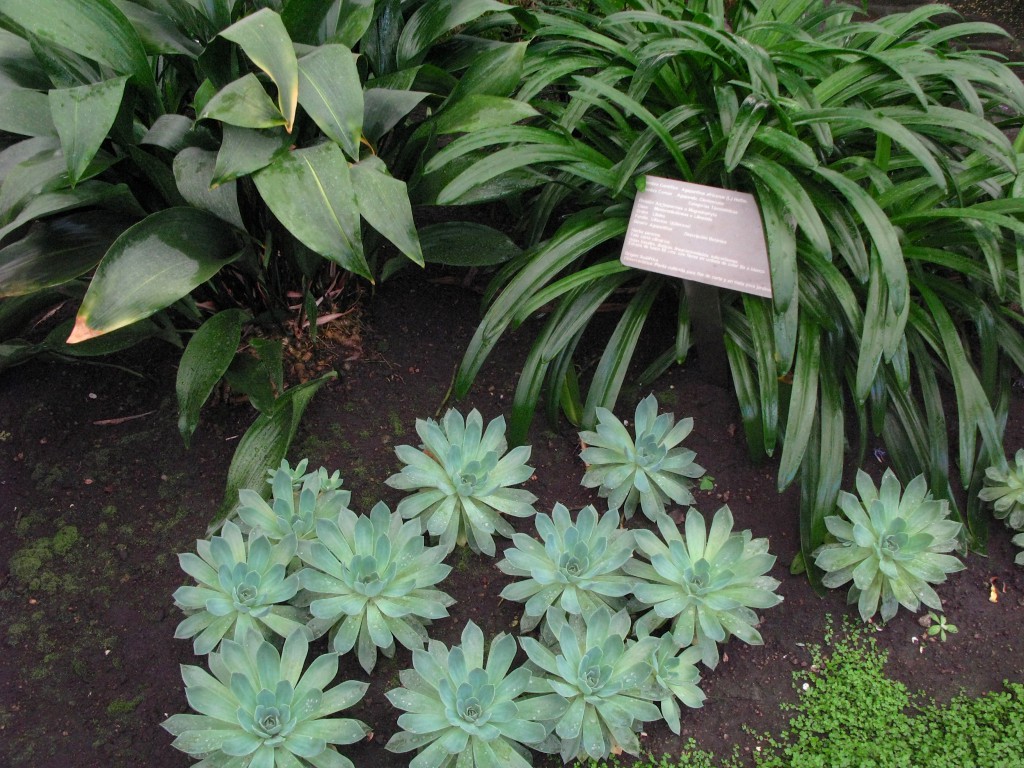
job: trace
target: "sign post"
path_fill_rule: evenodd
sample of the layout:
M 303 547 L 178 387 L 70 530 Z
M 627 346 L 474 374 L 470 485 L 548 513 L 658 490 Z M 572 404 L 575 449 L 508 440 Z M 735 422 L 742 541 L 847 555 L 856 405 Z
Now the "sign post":
M 769 298 L 772 294 L 768 255 L 759 211 L 754 197 L 749 194 L 652 176 L 647 176 L 645 188 L 636 196 L 621 255 L 623 265 L 683 279 L 701 370 L 714 382 L 724 386 L 729 382 L 717 288 L 726 288 Z

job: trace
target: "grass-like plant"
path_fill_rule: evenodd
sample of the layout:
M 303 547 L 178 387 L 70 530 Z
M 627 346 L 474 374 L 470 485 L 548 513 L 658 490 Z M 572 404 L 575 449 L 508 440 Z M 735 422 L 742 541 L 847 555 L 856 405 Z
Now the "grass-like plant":
M 580 440 L 585 446 L 580 456 L 587 466 L 581 485 L 598 488 L 599 496 L 608 499 L 609 508 L 615 510 L 622 508 L 626 520 L 632 517 L 638 505 L 646 516 L 652 520 L 665 511 L 665 504 L 670 501 L 678 505 L 690 505 L 694 503 L 689 480 L 704 475 L 705 469 L 694 462 L 695 452 L 679 445 L 692 432 L 693 420 L 689 418 L 676 422 L 672 413 L 658 414 L 657 400 L 652 393 L 637 405 L 633 424 L 635 439 L 626 426 L 611 412 L 604 408 L 596 409 L 597 430 L 580 432 Z
M 961 45 L 967 34 L 1006 34 L 994 25 L 972 23 L 938 27 L 933 19 L 949 11 L 938 4 L 866 22 L 852 5 L 814 0 L 743 2 L 652 0 L 640 8 L 604 1 L 593 11 L 543 4 L 533 12 L 519 97 L 541 112 L 525 124 L 473 131 L 446 145 L 424 165 L 442 203 L 524 195 L 526 255 L 498 273 L 486 294 L 488 305 L 455 379 L 454 394 L 462 397 L 503 333 L 542 311 L 547 315 L 522 369 L 509 431 L 513 442 L 523 440 L 542 393 L 587 429 L 595 426 L 598 408 L 614 408 L 646 321 L 655 315 L 677 320 L 662 354 L 633 379 L 643 385 L 688 352 L 696 315 L 681 280 L 629 269 L 618 260 L 633 201 L 647 174 L 753 193 L 766 230 L 774 297 L 769 299 L 720 290 L 717 312 L 750 450 L 755 457 L 781 453 L 777 485 L 801 484 L 801 545 L 805 563 L 826 537 L 824 519 L 835 506 L 847 443 L 865 450 L 870 434 L 880 434 L 901 477 L 925 473 L 937 494 L 952 499 L 946 413 L 958 413 L 957 463 L 961 485 L 980 484 L 980 467 L 1002 463 L 1001 426 L 995 412 L 1011 387 L 1007 370 L 1024 367 L 1016 239 L 1024 233 L 1024 181 L 1017 175 L 1024 134 L 1008 139 L 1022 124 L 1024 84 L 997 56 Z M 581 396 L 575 354 L 592 318 L 608 305 L 621 313 Z M 977 494 L 971 493 L 964 521 L 976 532 Z M 938 387 L 940 378 L 953 383 L 951 398 Z M 851 404 L 860 417 L 848 424 Z
M 932 498 L 923 475 L 913 478 L 901 496 L 901 485 L 892 470 L 886 470 L 877 489 L 868 473 L 858 471 L 856 482 L 858 497 L 846 492 L 839 493 L 839 506 L 843 515 L 826 517 L 826 525 L 836 541 L 822 547 L 814 561 L 825 573 L 822 583 L 828 587 L 840 587 L 851 581 L 850 600 L 856 602 L 862 619 L 868 621 L 881 606 L 881 619 L 886 622 L 895 615 L 899 605 L 916 612 L 922 604 L 941 611 L 941 600 L 930 585 L 944 582 L 947 575 L 964 569 L 964 563 L 949 553 L 957 548 L 963 525 L 950 518 L 946 500 Z
M 412 492 L 400 502 L 397 510 L 403 517 L 419 521 L 424 531 L 437 539 L 446 552 L 468 544 L 472 550 L 493 556 L 495 552 L 494 534 L 511 537 L 514 529 L 502 516 L 529 517 L 535 513 L 533 503 L 537 498 L 527 490 L 511 487 L 527 481 L 533 475 L 533 468 L 527 465 L 531 450 L 529 446 L 520 446 L 507 452 L 504 417 L 491 420 L 485 430 L 480 412 L 474 408 L 465 418 L 456 409 L 450 409 L 439 424 L 431 420 L 416 420 L 416 431 L 423 441 L 422 450 L 406 445 L 396 446 L 396 453 L 406 466 L 385 481 L 389 486 Z

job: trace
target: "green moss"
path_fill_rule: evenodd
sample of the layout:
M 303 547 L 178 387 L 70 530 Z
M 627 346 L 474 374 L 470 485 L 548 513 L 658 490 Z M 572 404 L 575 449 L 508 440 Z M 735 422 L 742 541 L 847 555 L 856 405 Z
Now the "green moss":
M 55 553 L 61 555 L 66 555 L 79 540 L 79 535 L 77 527 L 69 525 L 61 527 L 54 536 L 52 542 L 52 546 Z
M 116 699 L 112 701 L 107 705 L 106 710 L 107 714 L 112 717 L 127 715 L 133 713 L 144 697 L 140 695 L 132 699 Z
M 46 538 L 41 538 L 16 551 L 12 556 L 9 562 L 9 571 L 16 583 L 24 587 L 31 587 L 33 581 L 37 578 L 43 567 L 53 559 L 53 553 L 50 540 Z
M 117 509 L 115 505 L 108 505 L 103 507 L 101 511 L 101 516 L 109 518 L 113 518 L 117 516 Z

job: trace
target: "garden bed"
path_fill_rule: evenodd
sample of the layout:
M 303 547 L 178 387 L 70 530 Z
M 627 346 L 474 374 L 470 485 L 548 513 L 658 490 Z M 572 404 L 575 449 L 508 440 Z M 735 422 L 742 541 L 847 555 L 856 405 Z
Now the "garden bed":
M 220 504 L 227 464 L 252 411 L 226 402 L 206 410 L 190 451 L 180 444 L 173 385 L 176 354 L 169 348 L 151 344 L 112 360 L 121 368 L 36 362 L 0 379 L 0 445 L 2 513 L 0 520 L 0 607 L 5 617 L 0 658 L 0 758 L 6 764 L 38 767 L 136 765 L 185 768 L 191 760 L 173 749 L 159 722 L 187 709 L 177 665 L 201 663 L 187 642 L 172 639 L 181 615 L 170 600 L 174 588 L 188 581 L 173 554 L 192 550 Z M 778 703 L 794 699 L 790 673 L 810 663 L 805 644 L 820 641 L 826 615 L 856 615 L 840 590 L 817 596 L 803 575 L 789 575 L 788 567 L 798 550 L 796 489 L 777 494 L 775 463 L 751 464 L 732 391 L 706 383 L 693 363 L 671 371 L 653 387 L 663 407 L 696 421 L 687 443 L 714 481 L 714 489 L 696 493 L 699 508 L 708 516 L 727 501 L 740 528 L 769 538 L 784 603 L 762 613 L 762 648 L 731 641 L 717 670 L 703 671 L 704 709 L 684 711 L 682 740 L 661 724 L 649 726 L 641 743 L 655 754 L 677 752 L 687 736 L 720 753 L 755 745 L 743 728 L 778 731 L 786 722 Z M 360 513 L 382 498 L 393 507 L 401 496 L 382 482 L 400 468 L 393 446 L 418 443 L 414 420 L 437 415 L 459 357 L 477 321 L 478 293 L 413 271 L 381 287 L 365 307 L 363 350 L 337 349 L 338 378 L 314 397 L 289 456 L 340 471 Z M 1024 680 L 1024 569 L 1014 566 L 1009 533 L 993 524 L 987 556 L 967 555 L 967 568 L 939 588 L 946 614 L 960 631 L 944 643 L 914 641 L 926 631 L 904 610 L 876 638 L 890 653 L 889 674 L 943 701 L 962 691 L 973 695 L 1000 688 L 1003 679 Z M 458 601 L 430 633 L 450 645 L 470 618 L 490 635 L 515 631 L 522 606 L 497 598 L 508 580 L 489 559 L 460 549 L 447 559 L 454 571 L 442 587 Z M 583 472 L 576 432 L 567 423 L 552 427 L 538 417 L 531 433 L 536 478 L 526 483 L 544 512 L 560 501 L 572 509 L 600 501 L 595 493 L 578 485 Z M 343 658 L 341 677 L 372 681 L 367 697 L 349 712 L 374 727 L 373 740 L 344 749 L 357 765 L 401 766 L 409 759 L 383 750 L 398 717 L 383 695 L 398 684 L 397 671 L 410 666 L 410 654 L 401 648 L 394 661 L 383 659 L 369 679 L 351 656 Z M 529 336 L 528 330 L 494 355 L 462 409 L 479 408 L 487 419 L 506 413 Z M 1015 390 L 1005 444 L 1024 446 L 1024 393 Z M 886 466 L 886 456 L 868 453 L 869 470 L 878 477 Z M 622 416 L 633 407 L 623 398 Z

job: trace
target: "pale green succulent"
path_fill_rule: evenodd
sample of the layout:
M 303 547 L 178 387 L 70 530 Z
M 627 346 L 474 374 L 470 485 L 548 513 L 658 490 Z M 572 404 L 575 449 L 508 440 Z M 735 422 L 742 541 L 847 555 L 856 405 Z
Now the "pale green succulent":
M 679 701 L 690 708 L 701 708 L 706 696 L 698 686 L 700 678 L 696 665 L 701 659 L 701 650 L 694 646 L 681 649 L 669 633 L 661 636 L 651 660 L 652 666 L 652 674 L 649 683 L 653 688 L 651 697 L 659 703 L 663 718 L 675 734 L 680 734 L 681 726 Z
M 397 510 L 404 518 L 421 520 L 421 530 L 438 539 L 447 552 L 468 543 L 472 550 L 493 556 L 495 552 L 494 534 L 510 538 L 514 530 L 503 516 L 528 517 L 534 514 L 535 495 L 525 490 L 510 487 L 526 481 L 532 476 L 533 468 L 526 465 L 531 451 L 529 446 L 517 447 L 506 454 L 505 421 L 500 416 L 489 423 L 484 431 L 481 414 L 474 408 L 465 419 L 457 410 L 449 410 L 439 425 L 431 420 L 416 420 L 416 430 L 423 442 L 423 451 L 407 445 L 396 446 L 396 454 L 406 466 L 384 482 L 403 491 L 415 491 L 400 502 Z
M 579 456 L 588 466 L 581 484 L 589 488 L 597 487 L 600 497 L 608 499 L 609 508 L 615 510 L 621 507 L 626 518 L 632 517 L 638 504 L 649 519 L 663 512 L 668 501 L 681 505 L 694 503 L 689 480 L 704 475 L 705 469 L 694 462 L 695 452 L 678 445 L 692 432 L 693 420 L 689 418 L 676 422 L 672 413 L 657 414 L 658 404 L 654 395 L 649 395 L 636 407 L 634 426 L 636 441 L 623 423 L 604 407 L 595 409 L 598 420 L 596 431 L 583 431 L 579 436 L 585 447 Z
M 275 541 L 293 533 L 299 540 L 315 538 L 317 520 L 334 519 L 340 511 L 347 510 L 351 495 L 349 491 L 339 490 L 343 482 L 336 470 L 331 476 L 323 467 L 305 474 L 307 462 L 304 458 L 293 470 L 285 460 L 277 470 L 268 470 L 268 481 L 272 488 L 273 500 L 269 505 L 255 490 L 240 489 L 237 514 L 243 527 L 257 529 Z
M 1022 551 L 1017 554 L 1015 558 L 1015 564 L 1024 566 L 1024 532 L 1013 537 L 1011 541 L 1013 544 L 1022 549 Z
M 462 631 L 461 644 L 450 649 L 438 641 L 429 641 L 428 650 L 413 651 L 413 668 L 399 672 L 403 687 L 387 692 L 387 699 L 404 713 L 397 719 L 401 730 L 387 742 L 387 749 L 393 752 L 421 751 L 410 765 L 419 768 L 526 768 L 532 764 L 530 753 L 523 745 L 539 748 L 548 736 L 551 726 L 546 724 L 561 714 L 568 704 L 557 694 L 534 696 L 524 695 L 531 681 L 531 671 L 524 666 L 509 672 L 517 650 L 515 638 L 501 633 L 493 640 L 485 664 L 483 633 L 471 620 Z
M 337 752 L 334 746 L 354 743 L 365 737 L 370 728 L 356 719 L 329 717 L 361 700 L 368 686 L 365 682 L 347 681 L 328 689 L 338 672 L 338 656 L 334 652 L 318 656 L 303 674 L 308 645 L 305 633 L 298 630 L 287 637 L 281 652 L 252 631 L 240 642 L 225 640 L 219 652 L 209 655 L 210 674 L 196 666 L 181 666 L 189 704 L 198 714 L 176 714 L 161 724 L 176 738 L 171 746 L 202 760 L 195 768 L 355 768 L 350 760 Z
M 639 754 L 640 746 L 636 733 L 643 723 L 661 718 L 659 709 L 652 701 L 655 693 L 649 681 L 652 671 L 651 660 L 658 643 L 653 637 L 645 637 L 627 646 L 625 639 L 630 630 L 630 618 L 624 610 L 612 615 L 604 606 L 584 616 L 570 616 L 568 621 L 556 609 L 550 609 L 548 620 L 557 643 L 550 650 L 532 638 L 522 638 L 521 643 L 530 660 L 547 675 L 532 687 L 537 692 L 553 692 L 568 700 L 568 708 L 555 721 L 554 734 L 560 740 L 559 751 L 563 761 L 595 759 L 600 761 L 619 749 L 633 755 Z
M 839 587 L 851 581 L 850 600 L 857 602 L 861 617 L 866 621 L 877 612 L 881 601 L 881 618 L 886 622 L 895 615 L 900 604 L 916 612 L 922 603 L 936 610 L 941 610 L 941 600 L 930 585 L 945 582 L 947 574 L 964 569 L 963 563 L 953 555 L 944 554 L 956 549 L 962 530 L 961 523 L 949 519 L 948 501 L 932 499 L 923 475 L 913 478 L 901 496 L 901 485 L 891 469 L 885 471 L 878 490 L 867 473 L 858 470 L 855 484 L 861 499 L 847 492 L 840 492 L 838 504 L 845 517 L 829 516 L 824 519 L 828 530 L 838 541 L 821 547 L 815 555 L 815 564 L 826 572 L 821 583 L 830 588 Z
M 632 532 L 618 529 L 619 518 L 617 512 L 609 511 L 600 519 L 594 507 L 588 506 L 579 511 L 575 523 L 566 507 L 556 502 L 551 517 L 542 513 L 536 514 L 535 523 L 541 542 L 524 533 L 513 534 L 512 540 L 515 546 L 504 551 L 504 559 L 496 564 L 502 572 L 522 579 L 505 586 L 500 597 L 527 604 L 519 626 L 522 632 L 530 631 L 544 619 L 550 606 L 569 614 L 584 615 L 604 605 L 613 611 L 621 609 L 636 580 L 623 572 L 623 566 L 631 557 L 634 545 Z
M 659 625 L 670 621 L 673 640 L 680 647 L 692 645 L 700 649 L 701 661 L 710 668 L 717 666 L 719 659 L 718 645 L 735 636 L 749 644 L 762 644 L 762 638 L 755 626 L 760 622 L 753 609 L 776 606 L 783 598 L 774 592 L 780 582 L 766 575 L 777 559 L 768 553 L 768 539 L 753 538 L 750 531 L 733 532 L 733 518 L 728 506 L 722 506 L 715 515 L 709 532 L 702 514 L 692 508 L 687 512 L 684 536 L 668 515 L 657 515 L 656 522 L 662 538 L 647 530 L 636 530 L 637 554 L 650 561 L 631 560 L 624 570 L 640 579 L 633 592 L 638 600 L 652 608 L 635 622 L 638 635 L 650 635 Z
M 977 494 L 982 501 L 991 502 L 995 517 L 1005 520 L 1010 527 L 1018 531 L 1024 529 L 1024 448 L 1016 452 L 1013 465 L 988 467 L 985 474 L 985 487 Z
M 180 567 L 198 582 L 198 586 L 181 586 L 173 594 L 176 605 L 189 615 L 176 627 L 175 637 L 181 639 L 194 637 L 194 652 L 203 656 L 214 650 L 228 632 L 233 631 L 234 639 L 244 638 L 250 630 L 264 636 L 265 628 L 283 637 L 304 626 L 305 618 L 297 608 L 284 604 L 295 596 L 299 588 L 298 577 L 285 573 L 296 552 L 296 540 L 293 534 L 274 544 L 264 536 L 251 531 L 246 541 L 237 525 L 229 521 L 223 527 L 221 535 L 197 542 L 197 553 L 179 554 Z
M 422 649 L 428 638 L 424 623 L 448 616 L 447 607 L 455 601 L 445 593 L 433 587 L 450 573 L 451 567 L 441 563 L 447 553 L 442 547 L 426 547 L 417 522 L 404 522 L 382 502 L 373 507 L 369 516 L 359 516 L 347 509 L 340 511 L 335 520 L 318 520 L 316 540 L 299 542 L 299 556 L 309 566 L 298 573 L 301 586 L 318 596 L 308 605 L 313 618 L 309 625 L 317 637 L 330 629 L 334 651 L 345 654 L 355 646 L 360 665 L 368 672 L 376 665 L 378 647 L 389 658 L 395 653 L 395 640 L 411 650 Z

